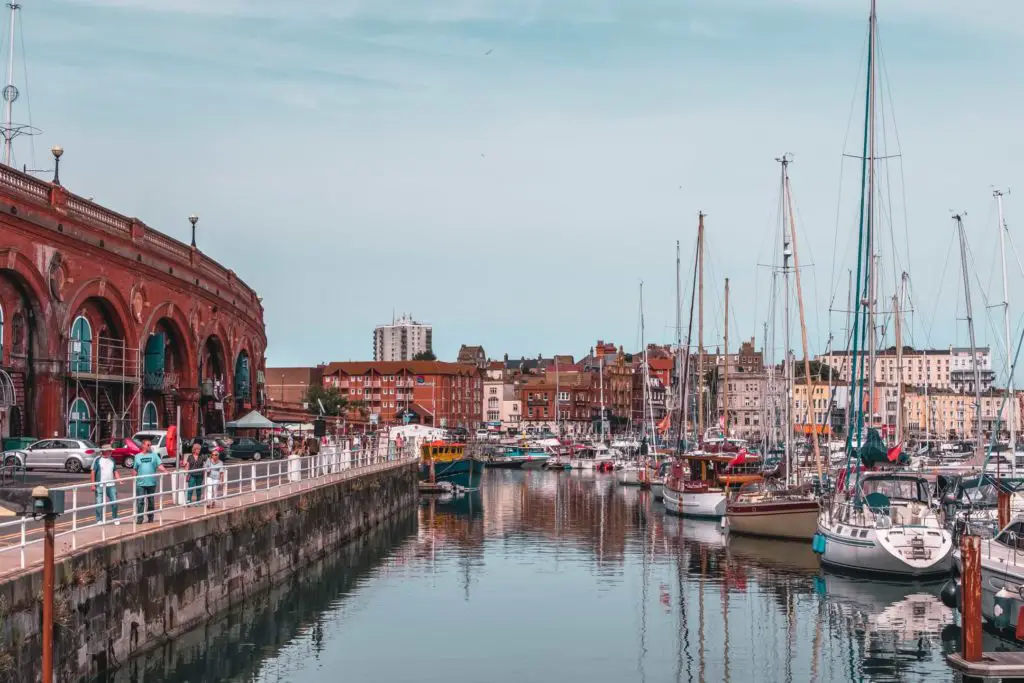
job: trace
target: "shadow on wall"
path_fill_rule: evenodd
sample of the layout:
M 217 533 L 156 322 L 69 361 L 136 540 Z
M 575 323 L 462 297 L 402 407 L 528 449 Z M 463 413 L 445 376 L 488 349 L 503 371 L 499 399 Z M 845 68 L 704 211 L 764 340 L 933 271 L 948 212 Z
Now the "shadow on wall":
M 323 613 L 340 599 L 344 599 L 359 581 L 379 567 L 393 551 L 415 534 L 417 522 L 414 509 L 383 523 L 325 558 L 311 565 L 270 590 L 245 597 L 243 604 L 145 655 L 120 664 L 111 662 L 112 673 L 102 677 L 82 680 L 92 683 L 135 683 L 141 681 L 201 681 L 254 680 L 266 660 L 273 657 L 286 645 L 298 637 L 309 634 L 310 657 L 318 657 L 324 630 Z

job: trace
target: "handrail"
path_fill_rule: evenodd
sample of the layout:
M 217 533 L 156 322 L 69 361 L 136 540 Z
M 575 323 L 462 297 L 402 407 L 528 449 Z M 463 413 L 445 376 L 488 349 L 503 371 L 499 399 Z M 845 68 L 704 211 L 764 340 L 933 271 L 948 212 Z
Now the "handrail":
M 324 446 L 318 455 L 294 456 L 279 460 L 225 465 L 219 482 L 209 482 L 204 470 L 201 483 L 189 482 L 188 471 L 178 469 L 150 475 L 158 480 L 154 492 L 139 491 L 139 479 L 148 479 L 148 475 L 123 477 L 113 482 L 116 498 L 118 484 L 129 483 L 133 495 L 112 501 L 124 512 L 117 518 L 97 520 L 97 515 L 105 516 L 112 502 L 100 500 L 98 485 L 91 482 L 51 488 L 51 492 L 63 492 L 67 506 L 64 513 L 57 517 L 55 538 L 69 538 L 72 549 L 111 537 L 126 538 L 149 529 L 139 521 L 152 514 L 157 525 L 186 522 L 197 517 L 209 515 L 215 507 L 227 507 L 224 502 L 251 496 L 251 503 L 310 489 L 327 483 L 345 480 L 417 461 L 418 457 L 410 443 L 401 452 L 390 447 L 384 452 L 373 448 L 352 449 L 338 445 Z M 43 529 L 31 516 L 0 523 L 0 557 L 6 552 L 20 552 L 20 569 L 28 567 L 27 550 L 43 541 Z M 153 511 L 141 513 L 140 503 L 147 504 L 151 499 Z M 190 491 L 197 500 L 191 505 L 188 499 Z M 121 529 L 121 522 L 130 520 L 131 525 Z M 263 474 L 256 474 L 259 466 L 264 466 Z M 93 535 L 97 529 L 101 530 L 100 539 Z M 201 513 L 194 510 L 205 502 Z M 118 524 L 111 532 L 111 521 Z

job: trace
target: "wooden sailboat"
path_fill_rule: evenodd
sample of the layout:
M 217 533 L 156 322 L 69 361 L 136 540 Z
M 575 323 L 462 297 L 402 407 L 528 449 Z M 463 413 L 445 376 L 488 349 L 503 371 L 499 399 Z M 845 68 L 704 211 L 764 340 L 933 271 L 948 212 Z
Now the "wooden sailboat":
M 795 222 L 788 174 L 789 156 L 785 155 L 778 159 L 782 168 L 783 275 L 786 289 L 785 361 L 786 373 L 786 483 L 765 479 L 749 484 L 727 502 L 726 515 L 729 530 L 733 533 L 811 541 L 816 531 L 819 508 L 817 498 L 807 486 L 800 487 L 794 472 L 792 447 L 793 421 L 791 405 L 791 380 L 788 313 L 789 301 L 788 286 L 790 270 L 788 261 L 792 256 L 800 321 L 805 380 L 808 388 L 808 397 L 813 396 L 805 316 L 800 275 Z M 811 407 L 808 411 L 817 473 L 820 481 L 822 473 L 815 412 Z

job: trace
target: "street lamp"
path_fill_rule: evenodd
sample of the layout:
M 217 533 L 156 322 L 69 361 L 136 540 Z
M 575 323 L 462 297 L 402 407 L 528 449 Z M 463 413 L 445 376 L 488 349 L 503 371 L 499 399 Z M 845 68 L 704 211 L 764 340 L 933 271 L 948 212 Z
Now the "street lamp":
M 195 237 L 196 225 L 199 219 L 199 217 L 195 214 L 191 214 L 188 219 L 191 225 L 192 232 L 191 245 L 192 248 L 196 248 L 196 239 Z
M 55 160 L 55 165 L 53 181 L 53 185 L 60 185 L 59 174 L 59 162 L 64 150 L 60 145 L 56 145 L 50 150 Z

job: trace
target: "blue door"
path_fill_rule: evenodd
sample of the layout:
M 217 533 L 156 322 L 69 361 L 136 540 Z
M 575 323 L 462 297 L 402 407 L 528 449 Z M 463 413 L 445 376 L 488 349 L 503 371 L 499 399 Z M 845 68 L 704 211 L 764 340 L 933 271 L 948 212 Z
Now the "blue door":
M 68 422 L 68 437 L 76 439 L 90 439 L 91 415 L 87 404 L 85 400 L 81 398 L 77 398 L 72 402 L 69 413 Z

